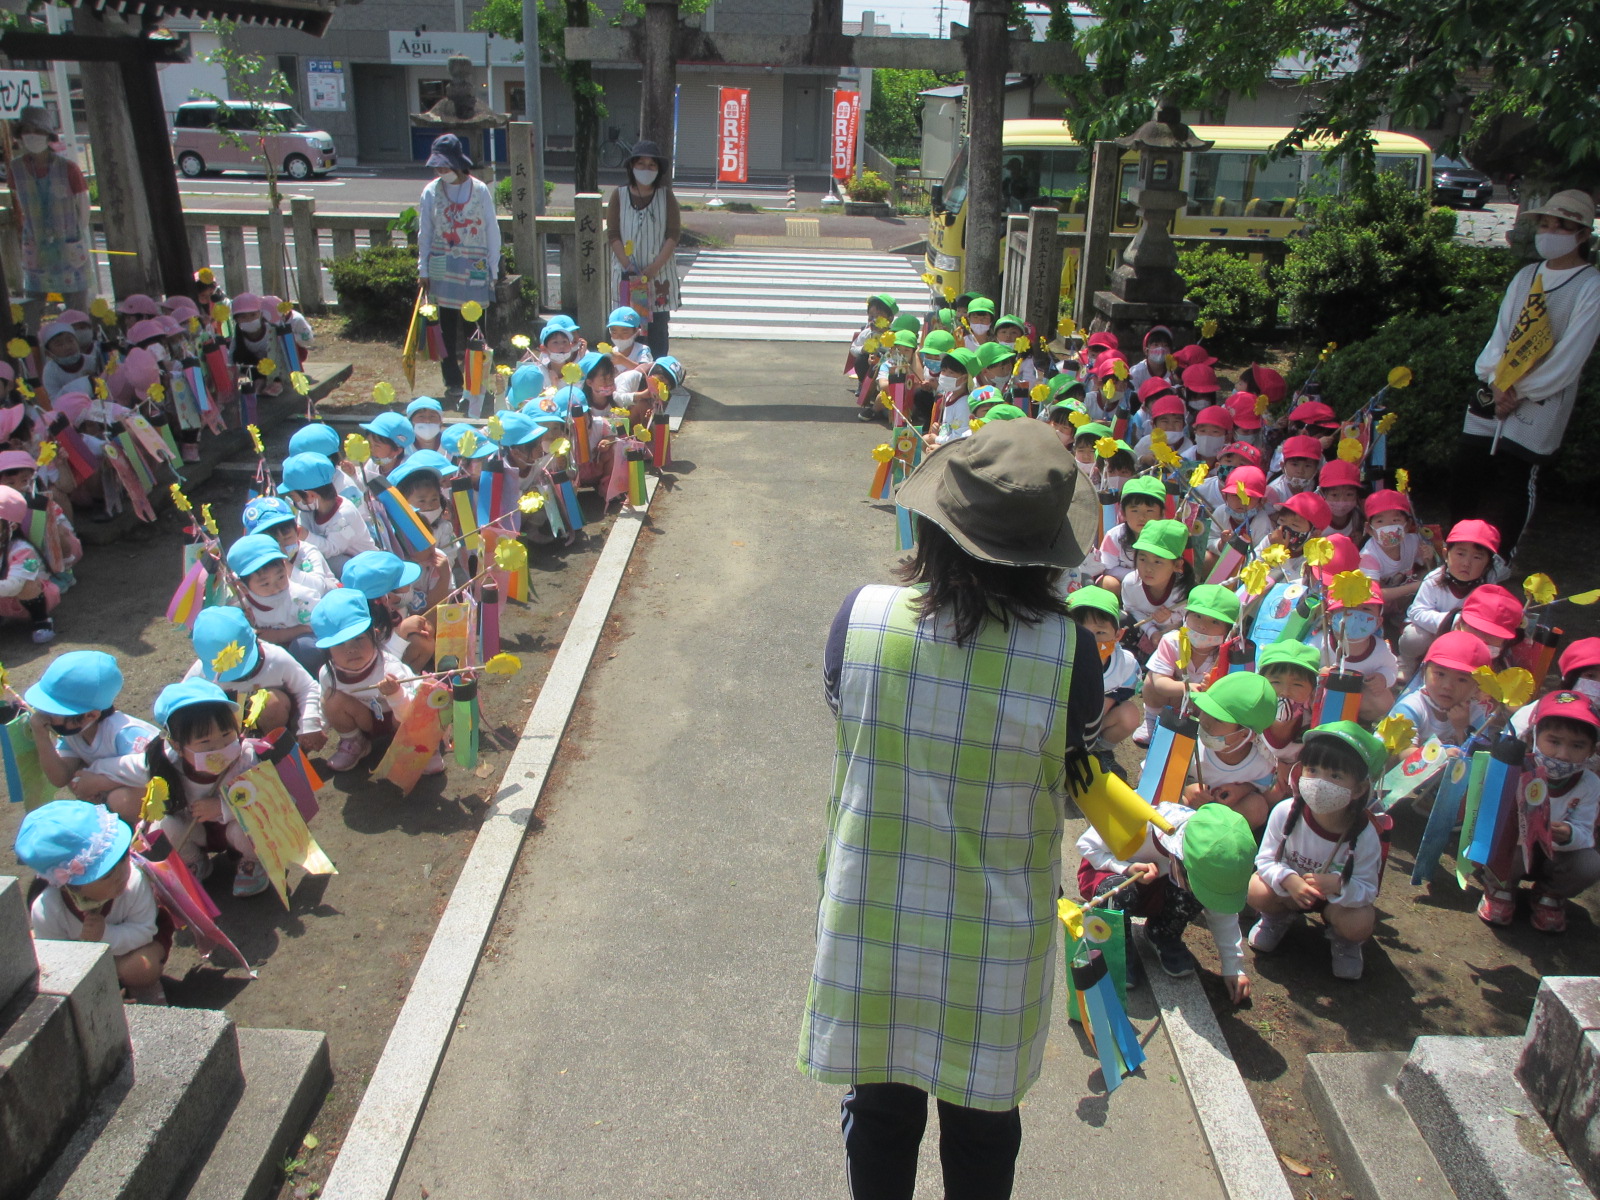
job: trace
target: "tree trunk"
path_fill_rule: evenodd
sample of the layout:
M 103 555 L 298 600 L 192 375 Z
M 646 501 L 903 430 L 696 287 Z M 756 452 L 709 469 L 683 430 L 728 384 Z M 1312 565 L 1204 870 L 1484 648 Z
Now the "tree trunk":
M 641 79 L 641 106 L 639 127 L 641 139 L 654 141 L 670 163 L 673 150 L 676 81 L 676 37 L 679 9 L 678 0 L 645 0 L 645 40 Z
M 598 152 L 600 123 L 599 102 L 594 83 L 591 63 L 586 60 L 576 61 L 568 60 L 563 70 L 572 94 L 574 117 L 575 193 L 598 192 Z M 588 0 L 564 0 L 568 27 L 586 27 L 590 25 Z

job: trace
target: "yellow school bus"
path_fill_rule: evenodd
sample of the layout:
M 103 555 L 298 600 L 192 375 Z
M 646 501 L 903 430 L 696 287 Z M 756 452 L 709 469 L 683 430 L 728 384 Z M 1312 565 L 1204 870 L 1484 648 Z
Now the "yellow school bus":
M 1286 128 L 1193 125 L 1194 135 L 1215 143 L 1210 151 L 1187 154 L 1180 186 L 1188 196 L 1186 207 L 1175 215 L 1172 230 L 1174 238 L 1239 237 L 1279 240 L 1303 226 L 1297 210 L 1303 198 L 1342 188 L 1344 168 L 1326 160 L 1317 145 L 1271 162 L 1263 156 L 1289 132 Z M 1004 121 L 1002 198 L 1008 212 L 1023 213 L 1034 207 L 1054 205 L 1061 211 L 1060 229 L 1077 233 L 1084 229 L 1092 151 L 1074 141 L 1066 125 L 1054 119 Z M 927 267 L 935 297 L 966 291 L 964 279 L 968 150 L 963 145 L 942 184 L 936 188 L 928 229 Z M 1373 131 L 1377 168 L 1398 174 L 1418 189 L 1431 186 L 1431 149 L 1419 138 L 1388 131 Z M 1138 226 L 1138 212 L 1126 197 L 1137 172 L 1137 150 L 1124 156 L 1115 230 L 1130 233 Z M 1070 294 L 1076 282 L 1077 253 L 1068 251 L 1063 271 L 1064 290 Z

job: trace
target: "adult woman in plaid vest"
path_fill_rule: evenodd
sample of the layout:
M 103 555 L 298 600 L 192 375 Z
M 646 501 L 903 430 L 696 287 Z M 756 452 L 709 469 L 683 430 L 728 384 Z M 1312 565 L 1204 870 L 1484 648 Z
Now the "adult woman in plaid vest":
M 1060 439 L 1039 421 L 996 422 L 931 454 L 898 492 L 898 502 L 917 514 L 917 550 L 902 574 L 909 587 L 867 586 L 848 597 L 833 624 L 824 658 L 826 694 L 839 722 L 827 840 L 822 855 L 816 956 L 801 1038 L 799 1067 L 821 1081 L 849 1085 L 843 1106 L 848 1178 L 855 1199 L 911 1197 L 929 1093 L 939 1101 L 945 1196 L 952 1200 L 1009 1196 L 1021 1132 L 1017 1105 L 1039 1073 L 1048 1028 L 1055 954 L 1054 913 L 1060 885 L 1064 761 L 1094 741 L 1103 705 L 1099 656 L 1093 639 L 1079 635 L 1053 585 L 1061 570 L 1082 564 L 1095 529 L 1094 498 Z

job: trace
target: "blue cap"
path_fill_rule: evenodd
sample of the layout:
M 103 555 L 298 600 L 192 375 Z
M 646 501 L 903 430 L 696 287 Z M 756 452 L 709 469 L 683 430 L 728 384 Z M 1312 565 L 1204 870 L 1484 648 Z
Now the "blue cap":
M 52 715 L 73 716 L 112 707 L 123 685 L 123 677 L 115 657 L 100 651 L 68 651 L 53 658 L 38 681 L 26 690 L 23 698 L 31 707 Z
M 301 452 L 292 455 L 282 463 L 282 486 L 289 491 L 309 491 L 332 483 L 335 472 L 335 466 L 326 455 L 315 452 Z
M 555 406 L 554 411 L 564 419 L 570 416 L 574 410 L 581 414 L 589 411 L 587 395 L 581 387 L 569 385 L 559 389 L 554 393 L 553 400 Z
M 420 564 L 403 560 L 391 552 L 375 550 L 359 553 L 348 560 L 341 573 L 341 581 L 345 588 L 355 590 L 368 600 L 375 601 L 400 588 L 415 583 L 421 576 Z
M 228 550 L 226 560 L 229 568 L 235 575 L 244 578 L 275 561 L 287 561 L 286 556 L 275 538 L 262 534 L 253 534 L 238 539 Z
M 522 414 L 540 428 L 540 432 L 547 432 L 566 428 L 566 419 L 561 413 L 538 410 Z
M 427 396 L 421 396 L 412 400 L 405 409 L 405 416 L 410 417 L 421 411 L 428 411 L 442 413 L 442 405 L 437 399 Z
M 258 534 L 285 523 L 294 523 L 297 519 L 296 514 L 287 503 L 277 497 L 261 496 L 248 502 L 242 511 L 242 524 L 247 534 Z
M 506 395 L 508 405 L 519 407 L 544 390 L 548 381 L 544 368 L 537 363 L 524 363 L 517 367 L 510 377 Z
M 298 455 L 304 453 L 314 453 L 329 457 L 341 451 L 341 441 L 337 432 L 328 424 L 317 422 L 303 426 L 291 436 L 288 445 L 289 455 Z
M 203 703 L 221 703 L 237 709 L 237 705 L 227 695 L 216 682 L 197 676 L 166 686 L 159 694 L 153 706 L 153 713 L 158 724 L 165 727 L 169 724 L 171 716 L 180 709 Z
M 641 328 L 644 323 L 641 315 L 634 307 L 624 306 L 613 309 L 607 321 L 607 327 L 624 327 L 636 329 Z
M 591 351 L 583 356 L 578 362 L 585 379 L 602 363 L 610 361 L 608 356 L 595 351 Z
M 230 682 L 239 680 L 254 670 L 260 659 L 260 653 L 257 635 L 243 611 L 231 606 L 221 605 L 206 608 L 196 617 L 191 639 L 204 676 L 208 680 Z M 237 666 L 218 672 L 213 665 L 220 653 L 231 645 L 237 645 L 245 654 Z
M 539 341 L 541 346 L 545 344 L 550 336 L 556 333 L 564 333 L 570 337 L 578 332 L 579 328 L 573 319 L 563 314 L 559 314 L 549 318 L 539 334 Z
M 651 365 L 652 369 L 661 369 L 668 373 L 674 387 L 682 386 L 686 377 L 686 369 L 679 359 L 669 355 L 663 355 L 654 359 Z
M 326 649 L 346 642 L 371 629 L 372 620 L 367 597 L 354 587 L 342 587 L 326 594 L 318 603 L 311 615 L 310 622 L 316 641 L 316 647 Z
M 378 413 L 371 421 L 359 425 L 360 429 L 394 442 L 402 449 L 409 449 L 415 442 L 415 432 L 409 420 L 400 414 L 392 411 Z
M 474 460 L 488 457 L 496 452 L 497 447 L 482 427 L 473 427 L 465 423 L 456 423 L 446 427 L 441 438 L 441 450 L 447 454 L 460 458 Z M 462 441 L 470 431 L 477 443 L 470 455 L 463 455 L 459 447 Z
M 398 484 L 411 475 L 421 472 L 430 472 L 438 475 L 441 479 L 457 473 L 457 468 L 442 454 L 437 451 L 424 449 L 416 451 L 401 463 L 389 470 L 387 477 L 390 483 Z
M 537 423 L 534 414 L 530 414 L 508 410 L 498 414 L 502 429 L 499 445 L 506 447 L 516 446 L 532 443 L 545 433 L 545 427 Z
M 52 886 L 81 886 L 95 882 L 110 872 L 126 855 L 131 844 L 132 828 L 107 807 L 75 799 L 52 801 L 25 815 L 15 840 L 15 856 Z

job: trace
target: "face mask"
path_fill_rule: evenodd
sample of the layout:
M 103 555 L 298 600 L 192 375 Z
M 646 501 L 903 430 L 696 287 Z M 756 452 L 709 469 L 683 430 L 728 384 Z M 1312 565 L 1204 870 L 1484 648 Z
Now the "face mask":
M 939 372 L 942 365 L 942 358 L 938 357 L 934 357 L 922 356 L 921 360 L 924 368 L 929 374 L 935 374 Z
M 1299 784 L 1300 797 L 1311 811 L 1319 815 L 1329 815 L 1349 805 L 1352 798 L 1352 790 L 1327 779 L 1303 777 Z
M 1295 479 L 1284 475 L 1284 479 L 1291 493 L 1302 493 L 1311 490 L 1315 485 L 1315 478 Z
M 1235 735 L 1229 734 L 1211 734 L 1202 729 L 1197 732 L 1197 738 L 1201 745 L 1212 751 L 1222 751 L 1230 748 L 1229 744 Z
M 1574 232 L 1564 231 L 1537 232 L 1535 239 L 1536 251 L 1541 259 L 1546 261 L 1563 257 L 1573 252 L 1578 246 L 1578 234 Z
M 1360 641 L 1373 636 L 1377 632 L 1379 620 L 1375 614 L 1360 610 L 1350 610 L 1335 614 L 1333 619 L 1337 630 L 1348 641 Z
M 292 500 L 291 505 L 299 512 L 309 514 L 315 512 L 314 505 L 297 500 Z
M 158 363 L 164 363 L 169 361 L 170 356 L 164 345 L 154 345 L 149 347 L 149 351 Z
M 1565 780 L 1584 768 L 1584 764 L 1557 759 L 1534 747 L 1531 752 L 1531 756 L 1537 766 L 1543 770 L 1548 779 L 1554 782 Z
M 195 771 L 207 775 L 219 775 L 240 758 L 242 751 L 242 743 L 236 740 L 221 749 L 197 753 L 187 750 L 183 750 L 183 757 Z
M 653 185 L 658 177 L 660 171 L 656 168 L 634 167 L 632 173 L 634 180 L 643 187 Z
M 1103 489 L 1120 495 L 1122 487 L 1133 476 L 1117 474 L 1103 475 Z
M 69 356 L 61 357 L 57 357 L 53 360 L 63 369 L 70 372 L 78 370 L 82 364 L 84 359 L 82 353 L 77 353 Z
M 612 397 L 615 392 L 615 387 L 614 383 L 592 383 L 590 387 L 597 399 L 604 399 Z
M 1594 680 L 1580 677 L 1574 684 L 1574 690 L 1593 701 L 1600 701 L 1600 680 Z
M 413 428 L 418 439 L 427 440 L 438 439 L 442 434 L 442 424 L 430 422 L 414 423 Z
M 1101 641 L 1097 640 L 1097 650 L 1099 654 L 1102 665 L 1109 663 L 1116 647 L 1116 640 L 1107 640 Z
M 25 152 L 32 154 L 42 153 L 49 148 L 50 140 L 48 136 L 36 134 L 23 134 L 20 139 Z
M 625 354 L 635 343 L 636 337 L 631 336 L 626 338 L 613 338 L 613 347 L 616 352 Z
M 573 355 L 574 351 L 570 350 L 564 351 L 545 350 L 545 354 L 550 363 L 559 365 L 564 363 L 570 359 Z
M 1404 525 L 1386 525 L 1373 527 L 1373 534 L 1381 546 L 1391 550 L 1401 545 L 1404 535 Z
M 1304 544 L 1309 538 L 1309 531 L 1300 532 L 1284 528 L 1280 530 L 1284 539 L 1284 544 L 1290 551 L 1292 556 L 1298 556 Z
M 1165 361 L 1167 354 L 1166 348 L 1154 347 L 1147 351 L 1147 358 L 1150 363 L 1154 365 L 1161 365 Z
M 421 518 L 426 522 L 431 525 L 437 522 L 442 513 L 442 508 L 419 508 L 415 510 Z
M 944 395 L 952 394 L 957 390 L 960 381 L 957 376 L 941 374 L 937 382 L 937 390 L 939 394 Z
M 1223 435 L 1198 435 L 1195 440 L 1195 445 L 1199 454 L 1204 457 L 1215 457 L 1226 443 Z
M 90 333 L 75 332 L 80 349 L 86 352 L 92 348 L 94 344 L 94 334 Z
M 1327 500 L 1331 514 L 1335 517 L 1343 517 L 1352 512 L 1356 504 L 1356 500 Z
M 260 331 L 263 325 L 262 319 L 257 315 L 237 317 L 236 322 L 240 331 L 247 334 L 254 334 Z
M 1208 650 L 1220 645 L 1226 635 L 1215 633 L 1203 633 L 1191 627 L 1185 626 L 1190 644 L 1197 649 Z
M 986 322 L 970 321 L 969 327 L 974 335 L 982 335 L 987 334 L 991 327 L 990 323 Z
M 1298 718 L 1304 712 L 1304 706 L 1291 700 L 1287 697 L 1278 697 L 1276 718 L 1278 722 L 1287 722 Z

